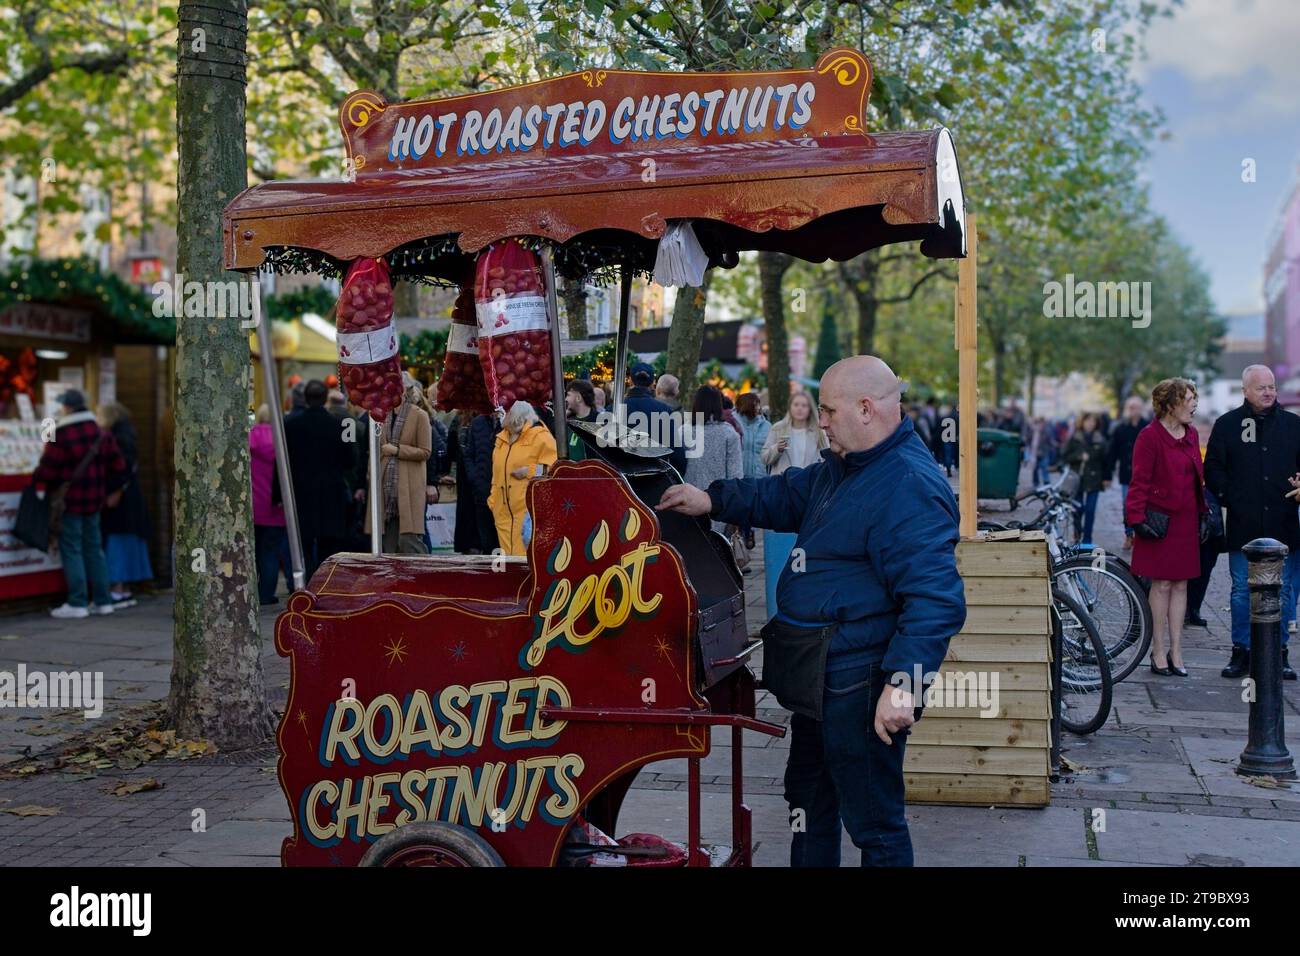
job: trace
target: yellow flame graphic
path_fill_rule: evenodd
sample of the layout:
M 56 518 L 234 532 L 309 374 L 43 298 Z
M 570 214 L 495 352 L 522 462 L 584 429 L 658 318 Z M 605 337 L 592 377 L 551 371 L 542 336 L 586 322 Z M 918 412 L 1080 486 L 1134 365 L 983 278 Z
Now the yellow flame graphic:
M 567 536 L 562 538 L 558 554 L 555 561 L 554 572 L 560 573 L 567 569 L 571 559 L 572 553 L 572 548 Z
M 592 546 L 592 553 L 593 559 L 599 560 L 605 553 L 608 547 L 610 537 L 608 525 L 606 521 L 602 519 L 593 539 Z
M 641 520 L 638 511 L 634 508 L 630 508 L 624 531 L 624 540 L 631 541 L 635 539 L 640 529 Z

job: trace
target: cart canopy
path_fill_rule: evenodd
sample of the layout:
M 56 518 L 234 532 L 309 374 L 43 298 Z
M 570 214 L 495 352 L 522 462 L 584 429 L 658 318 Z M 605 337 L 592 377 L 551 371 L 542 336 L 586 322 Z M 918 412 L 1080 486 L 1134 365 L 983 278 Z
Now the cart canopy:
M 843 48 L 823 55 L 812 69 L 762 73 L 687 74 L 589 70 L 526 86 L 433 101 L 390 104 L 369 90 L 353 93 L 339 111 L 351 174 L 337 181 L 267 182 L 243 192 L 224 211 L 226 267 L 244 269 L 306 261 L 329 268 L 358 257 L 398 254 L 393 271 L 460 277 L 467 257 L 502 237 L 535 236 L 557 245 L 557 266 L 571 277 L 613 263 L 652 265 L 657 241 L 671 220 L 689 219 L 715 264 L 743 250 L 775 250 L 814 261 L 847 259 L 884 244 L 920 240 L 922 254 L 937 258 L 965 256 L 964 199 L 954 146 L 947 130 L 871 133 L 862 128 L 871 74 L 866 58 Z

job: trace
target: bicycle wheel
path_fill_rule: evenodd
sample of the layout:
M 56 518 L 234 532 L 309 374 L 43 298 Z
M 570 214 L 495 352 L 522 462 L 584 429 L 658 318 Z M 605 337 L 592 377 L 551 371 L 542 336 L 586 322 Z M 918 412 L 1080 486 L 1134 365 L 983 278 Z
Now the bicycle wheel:
M 1104 725 L 1110 714 L 1113 683 L 1110 669 L 1097 628 L 1084 608 L 1073 597 L 1053 587 L 1053 610 L 1061 635 L 1060 721 L 1063 728 L 1080 735 L 1092 733 Z
M 1130 675 L 1148 653 L 1153 629 L 1152 616 L 1146 594 L 1134 577 L 1118 559 L 1107 554 L 1102 565 L 1095 565 L 1092 558 L 1079 555 L 1062 561 L 1053 567 L 1053 584 L 1081 604 L 1093 619 L 1101 636 L 1112 671 L 1114 681 L 1118 682 Z

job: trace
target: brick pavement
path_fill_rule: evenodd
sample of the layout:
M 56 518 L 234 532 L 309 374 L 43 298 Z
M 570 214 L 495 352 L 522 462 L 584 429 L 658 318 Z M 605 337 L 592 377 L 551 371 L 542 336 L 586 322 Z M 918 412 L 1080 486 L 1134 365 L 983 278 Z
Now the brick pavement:
M 1097 735 L 1066 739 L 1066 757 L 1077 769 L 1054 784 L 1052 806 L 1044 809 L 908 807 L 918 865 L 1287 865 L 1300 859 L 1300 788 L 1262 789 L 1237 778 L 1231 768 L 1245 741 L 1246 713 L 1238 688 L 1217 675 L 1227 657 L 1227 568 L 1221 560 L 1202 611 L 1211 627 L 1186 631 L 1187 679 L 1159 678 L 1140 668 L 1116 689 L 1113 716 Z M 278 865 L 279 843 L 288 832 L 288 811 L 273 773 L 273 747 L 243 755 L 153 760 L 132 770 L 102 769 L 78 779 L 64 772 L 9 776 L 27 746 L 33 755 L 54 754 L 89 723 L 76 713 L 6 711 L 0 719 L 0 810 L 31 804 L 59 808 L 58 816 L 17 817 L 0 811 L 0 852 L 4 863 L 46 865 Z M 0 671 L 25 661 L 30 667 L 99 669 L 105 673 L 106 710 L 95 726 L 107 727 L 135 705 L 165 699 L 171 658 L 170 597 L 164 593 L 112 618 L 60 623 L 38 615 L 0 618 Z M 790 835 L 781 783 L 788 741 L 746 734 L 745 783 L 761 865 L 784 865 Z M 683 840 L 686 826 L 685 761 L 665 761 L 644 770 L 626 799 L 620 825 L 622 832 L 652 831 Z M 730 734 L 715 731 L 713 752 L 702 764 L 702 831 L 705 838 L 727 842 L 730 831 Z M 287 691 L 287 667 L 269 643 L 274 611 L 262 615 L 267 690 L 273 706 L 281 707 Z M 761 547 L 746 583 L 747 614 L 752 632 L 766 620 Z M 1101 496 L 1097 540 L 1104 547 L 1120 547 L 1118 491 Z M 1300 695 L 1290 682 L 1285 686 L 1289 745 L 1300 753 Z M 104 792 L 114 784 L 147 777 L 159 779 L 163 788 L 120 798 Z M 785 723 L 789 716 L 761 693 L 759 716 Z M 1106 809 L 1106 830 L 1089 839 L 1087 824 L 1095 808 Z M 193 829 L 196 808 L 205 811 L 206 830 Z M 845 837 L 844 864 L 856 862 L 856 852 Z

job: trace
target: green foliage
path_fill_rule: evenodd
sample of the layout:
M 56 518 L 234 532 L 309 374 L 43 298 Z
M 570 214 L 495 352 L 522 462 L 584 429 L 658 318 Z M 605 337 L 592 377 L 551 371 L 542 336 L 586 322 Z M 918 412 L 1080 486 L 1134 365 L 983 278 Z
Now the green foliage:
M 94 262 L 84 258 L 34 259 L 28 263 L 16 262 L 0 273 L 0 313 L 15 302 L 33 302 L 59 304 L 88 309 L 112 322 L 115 327 L 112 337 L 115 342 L 174 345 L 176 330 L 174 319 L 154 316 L 152 299 L 114 274 L 101 272 Z
M 423 330 L 413 337 L 406 333 L 399 335 L 399 355 L 402 367 L 433 371 L 435 377 L 441 374 L 446 352 L 449 328 L 437 330 Z
M 565 357 L 562 361 L 565 379 L 580 378 L 587 379 L 597 383 L 610 381 L 614 373 L 617 350 L 616 338 L 612 337 L 585 352 Z M 627 354 L 625 368 L 629 368 L 638 360 L 635 353 L 629 350 Z
M 828 303 L 824 308 L 816 350 L 813 368 L 813 378 L 820 379 L 830 367 L 842 358 L 837 327 L 834 312 Z

